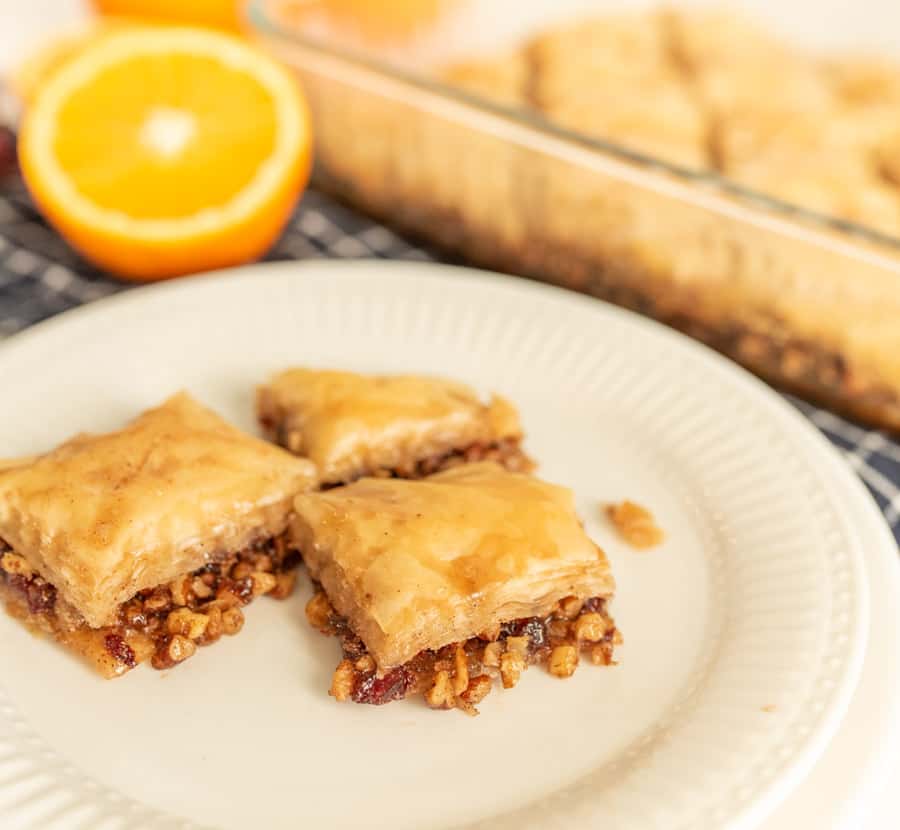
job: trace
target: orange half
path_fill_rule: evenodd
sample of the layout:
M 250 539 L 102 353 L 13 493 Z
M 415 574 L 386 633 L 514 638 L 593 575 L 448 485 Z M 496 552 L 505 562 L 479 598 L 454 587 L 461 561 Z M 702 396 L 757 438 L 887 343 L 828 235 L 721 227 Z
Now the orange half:
M 93 0 L 94 7 L 102 14 L 135 18 L 144 20 L 216 27 L 225 29 L 236 30 L 241 27 L 241 0 Z
M 296 82 L 286 69 L 237 38 L 201 28 L 130 27 L 96 40 L 51 75 L 27 111 L 20 139 L 21 166 L 28 186 L 48 219 L 88 258 L 113 273 L 132 279 L 157 279 L 237 264 L 260 256 L 279 235 L 309 175 L 312 142 L 308 110 Z

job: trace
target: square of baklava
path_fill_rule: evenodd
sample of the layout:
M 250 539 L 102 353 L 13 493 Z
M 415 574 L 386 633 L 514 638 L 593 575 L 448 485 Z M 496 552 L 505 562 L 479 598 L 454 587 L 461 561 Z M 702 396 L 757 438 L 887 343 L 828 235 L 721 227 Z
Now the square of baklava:
M 493 460 L 513 470 L 528 471 L 533 464 L 521 449 L 522 431 L 516 409 L 506 400 L 496 395 L 486 404 L 465 384 L 434 377 L 407 375 L 366 375 L 343 371 L 296 368 L 283 371 L 258 390 L 257 404 L 259 421 L 267 436 L 292 452 L 310 459 L 317 467 L 323 487 L 346 483 L 364 476 L 416 478 L 465 462 Z
M 318 591 L 307 607 L 308 620 L 323 632 L 340 637 L 345 655 L 333 678 L 331 694 L 341 700 L 380 704 L 421 692 L 433 708 L 460 708 L 469 712 L 490 690 L 495 673 L 510 688 L 530 663 L 544 663 L 554 676 L 571 676 L 583 652 L 595 663 L 609 664 L 619 636 L 606 607 L 615 585 L 606 556 L 583 530 L 568 489 L 504 469 L 491 461 L 456 467 L 420 480 L 365 478 L 345 487 L 297 496 L 290 534 L 292 544 L 300 550 Z
M 528 63 L 523 52 L 512 52 L 495 57 L 475 59 L 457 63 L 443 69 L 441 79 L 448 84 L 492 101 L 512 107 L 525 107 L 529 105 L 527 98 Z
M 259 594 L 288 595 L 299 558 L 286 546 L 284 535 L 293 498 L 315 484 L 314 466 L 264 441 L 246 435 L 182 392 L 113 433 L 77 436 L 48 453 L 0 468 L 0 588 L 9 611 L 34 630 L 45 632 L 85 658 L 105 677 L 115 677 L 149 658 L 155 668 L 169 668 L 223 635 L 237 633 L 243 622 L 241 607 Z

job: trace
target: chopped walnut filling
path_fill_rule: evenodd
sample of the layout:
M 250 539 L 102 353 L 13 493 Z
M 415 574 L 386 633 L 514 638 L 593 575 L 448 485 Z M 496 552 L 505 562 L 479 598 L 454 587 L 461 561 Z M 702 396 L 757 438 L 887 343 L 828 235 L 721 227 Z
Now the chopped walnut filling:
M 367 474 L 373 477 L 385 478 L 419 479 L 463 464 L 484 461 L 494 461 L 512 472 L 529 472 L 534 469 L 534 461 L 522 450 L 520 439 L 504 439 L 496 442 L 474 444 L 464 449 L 451 451 L 447 453 L 415 461 L 390 469 L 379 469 Z M 281 445 L 290 448 L 289 443 L 278 430 L 269 429 L 269 436 Z M 324 484 L 322 489 L 328 489 L 350 483 L 349 481 Z
M 0 585 L 6 589 L 8 605 L 31 626 L 49 633 L 89 657 L 105 676 L 115 676 L 148 659 L 155 669 L 168 669 L 194 655 L 199 646 L 209 645 L 224 635 L 234 635 L 243 627 L 244 618 L 241 608 L 263 593 L 282 600 L 292 592 L 296 578 L 293 570 L 299 563 L 298 553 L 288 549 L 283 538 L 279 537 L 261 543 L 203 567 L 167 584 L 140 591 L 119 608 L 117 624 L 98 629 L 90 629 L 71 608 L 57 599 L 56 589 L 33 571 L 24 559 L 0 542 Z
M 474 444 L 462 450 L 456 450 L 443 455 L 421 460 L 411 465 L 386 474 L 404 478 L 422 478 L 462 464 L 489 461 L 496 462 L 512 472 L 530 472 L 534 467 L 534 462 L 522 451 L 519 439 L 505 439 L 495 442 Z
M 615 646 L 621 644 L 622 638 L 606 608 L 606 600 L 596 597 L 585 600 L 567 596 L 546 618 L 524 618 L 500 624 L 494 631 L 432 651 L 423 651 L 406 664 L 390 669 L 379 677 L 374 661 L 345 619 L 336 612 L 320 586 L 315 584 L 316 591 L 306 606 L 307 621 L 324 634 L 340 637 L 344 655 L 333 676 L 330 693 L 336 700 L 379 705 L 421 693 L 429 707 L 437 709 L 460 709 L 470 715 L 479 714 L 476 705 L 492 690 L 494 677 L 499 677 L 504 688 L 513 688 L 529 665 L 542 663 L 553 676 L 570 677 L 578 666 L 580 652 L 586 653 L 594 665 L 612 665 Z
M 662 543 L 665 537 L 664 531 L 657 525 L 651 512 L 645 508 L 629 500 L 606 506 L 606 513 L 622 537 L 632 546 L 639 549 L 645 549 L 653 547 Z

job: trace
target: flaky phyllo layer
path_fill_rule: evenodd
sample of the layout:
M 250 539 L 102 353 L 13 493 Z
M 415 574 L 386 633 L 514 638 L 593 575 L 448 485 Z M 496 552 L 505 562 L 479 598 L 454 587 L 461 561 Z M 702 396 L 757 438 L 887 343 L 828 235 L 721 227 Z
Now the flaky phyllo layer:
M 239 627 L 240 607 L 249 597 L 286 589 L 288 564 L 282 539 L 294 496 L 316 485 L 313 465 L 263 441 L 246 435 L 182 392 L 113 433 L 76 436 L 49 453 L 0 467 L 0 537 L 4 549 L 0 570 L 6 600 L 14 613 L 90 658 L 104 674 L 114 675 L 148 657 L 159 667 L 181 661 L 197 646 Z
M 510 402 L 496 396 L 484 404 L 467 385 L 435 377 L 403 375 L 362 375 L 357 373 L 296 368 L 280 373 L 258 391 L 257 408 L 261 426 L 270 439 L 316 463 L 324 487 L 347 483 L 365 476 L 418 478 L 464 462 L 493 459 L 516 471 L 527 471 L 534 465 L 521 448 L 522 431 L 517 412 Z
M 94 628 L 113 623 L 118 607 L 139 591 L 161 585 L 203 566 L 213 557 L 244 549 L 258 540 L 276 537 L 284 530 L 294 495 L 315 485 L 315 472 L 312 465 L 254 437 L 247 436 L 183 393 L 144 413 L 118 432 L 77 436 L 58 448 L 27 463 L 0 471 L 0 536 Z
M 437 663 L 449 659 L 445 649 L 463 649 L 470 657 L 479 649 L 475 641 L 494 643 L 503 627 L 528 619 L 546 628 L 555 621 L 554 649 L 545 650 L 543 641 L 524 656 L 560 665 L 565 654 L 577 656 L 582 644 L 614 644 L 615 627 L 606 615 L 605 604 L 615 589 L 606 555 L 588 538 L 575 512 L 572 495 L 567 489 L 524 475 L 512 473 L 493 463 L 466 464 L 418 481 L 368 478 L 342 488 L 298 496 L 290 532 L 291 543 L 301 551 L 310 573 L 321 587 L 321 595 L 310 608 L 313 621 L 319 628 L 342 636 L 351 665 L 342 664 L 345 677 L 368 672 L 380 683 L 416 664 L 416 676 L 438 677 Z M 590 608 L 588 602 L 604 604 L 593 638 L 562 632 L 559 608 Z M 346 696 L 355 697 L 362 681 L 357 678 Z M 400 684 L 405 689 L 421 689 L 421 681 Z

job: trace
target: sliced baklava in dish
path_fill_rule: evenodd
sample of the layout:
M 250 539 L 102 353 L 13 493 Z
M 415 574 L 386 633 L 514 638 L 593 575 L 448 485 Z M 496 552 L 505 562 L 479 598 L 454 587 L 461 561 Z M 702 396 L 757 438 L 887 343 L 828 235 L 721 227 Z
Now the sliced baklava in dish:
M 521 449 L 522 431 L 516 409 L 506 400 L 496 395 L 485 405 L 467 385 L 445 379 L 408 375 L 364 375 L 351 372 L 294 368 L 278 374 L 257 392 L 258 418 L 267 436 L 296 454 L 310 458 L 318 469 L 321 483 L 326 487 L 346 483 L 365 476 L 416 478 L 466 462 L 487 460 L 496 461 L 513 470 L 527 471 L 534 465 Z
M 490 690 L 496 674 L 506 689 L 515 685 L 522 671 L 531 663 L 543 663 L 554 676 L 572 675 L 582 654 L 596 664 L 609 664 L 620 638 L 606 607 L 615 589 L 606 555 L 590 540 L 577 517 L 570 490 L 507 470 L 490 461 L 456 467 L 419 480 L 365 478 L 345 487 L 297 496 L 290 538 L 301 552 L 317 589 L 306 610 L 310 624 L 341 639 L 344 657 L 334 674 L 331 693 L 337 700 L 381 704 L 420 693 L 433 708 L 460 708 L 469 713 Z
M 156 668 L 169 668 L 225 634 L 237 633 L 243 622 L 241 607 L 258 595 L 287 596 L 293 584 L 292 568 L 300 559 L 285 545 L 285 531 L 293 497 L 315 484 L 314 466 L 266 442 L 246 435 L 183 393 L 142 414 L 118 432 L 77 436 L 49 453 L 0 467 L 0 588 L 9 611 L 34 630 L 47 633 L 89 661 L 105 678 L 119 675 L 148 658 Z

